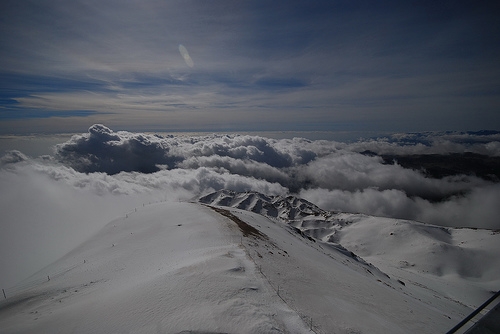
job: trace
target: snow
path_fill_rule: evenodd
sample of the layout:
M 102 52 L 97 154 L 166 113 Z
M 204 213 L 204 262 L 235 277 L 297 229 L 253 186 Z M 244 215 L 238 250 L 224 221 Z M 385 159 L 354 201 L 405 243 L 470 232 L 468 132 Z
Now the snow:
M 427 333 L 445 332 L 470 313 L 471 308 L 482 302 L 499 283 L 499 234 L 488 230 L 450 229 L 406 221 L 358 215 L 335 213 L 322 220 L 310 203 L 284 197 L 280 211 L 274 209 L 253 195 L 235 202 L 274 213 L 292 212 L 302 219 L 290 225 L 244 209 L 182 202 L 163 202 L 134 209 L 113 221 L 65 256 L 22 283 L 23 289 L 0 302 L 0 327 L 3 333 L 243 333 Z M 292 210 L 283 203 L 295 205 Z
M 488 299 L 492 291 L 496 291 L 500 285 L 500 235 L 497 231 L 478 229 L 460 229 L 440 227 L 416 222 L 359 215 L 342 214 L 343 218 L 352 221 L 350 225 L 345 227 L 336 235 L 337 241 L 347 248 L 390 275 L 405 281 L 415 282 L 429 290 L 429 294 L 433 295 L 437 293 L 473 308 L 478 306 Z
M 468 313 L 468 309 L 462 305 L 449 302 L 446 308 L 439 309 L 419 299 L 420 295 L 412 296 L 410 292 L 395 279 L 389 278 L 375 268 L 348 256 L 327 244 L 313 241 L 293 231 L 253 213 L 232 208 L 234 213 L 266 233 L 275 244 L 263 243 L 250 244 L 249 253 L 272 283 L 274 287 L 280 286 L 280 293 L 290 306 L 297 311 L 307 323 L 312 317 L 314 330 L 319 333 L 407 333 L 411 332 L 432 333 L 446 330 Z
M 196 204 L 168 202 L 148 206 L 110 223 L 97 234 L 58 261 L 32 277 L 31 281 L 53 274 L 48 281 L 7 299 L 0 304 L 0 325 L 3 333 L 29 333 L 33 332 L 72 333 L 145 333 L 156 332 L 179 333 L 183 331 L 201 333 L 258 333 L 307 332 L 307 328 L 297 315 L 272 292 L 272 288 L 262 277 L 240 243 L 241 239 L 237 229 L 222 216 L 209 209 Z
M 441 285 L 449 285 L 453 283 L 455 292 L 446 288 L 446 296 L 475 308 L 489 296 L 491 291 L 496 291 L 500 283 L 500 242 L 500 233 L 495 230 L 444 227 L 412 221 L 337 212 L 328 212 L 305 200 L 292 196 L 267 196 L 253 192 L 238 193 L 222 190 L 200 198 L 200 202 L 216 205 L 223 205 L 259 213 L 279 223 L 293 227 L 306 236 L 327 243 L 329 247 L 334 247 L 346 253 L 352 252 L 365 261 L 373 264 L 386 273 L 401 279 L 413 280 L 421 283 L 421 280 L 437 280 L 441 282 L 434 288 L 439 290 Z

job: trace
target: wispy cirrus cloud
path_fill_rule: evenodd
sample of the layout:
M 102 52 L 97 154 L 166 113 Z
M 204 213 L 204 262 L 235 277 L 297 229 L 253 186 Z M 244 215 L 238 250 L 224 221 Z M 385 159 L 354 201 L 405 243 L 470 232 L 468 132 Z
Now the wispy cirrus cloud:
M 202 114 L 182 113 L 186 110 L 202 109 L 214 123 L 226 128 L 242 129 L 243 124 L 258 130 L 263 122 L 248 123 L 255 113 L 269 116 L 265 123 L 276 129 L 327 129 L 333 127 L 402 131 L 428 129 L 481 129 L 497 123 L 498 91 L 493 88 L 498 86 L 498 27 L 495 23 L 495 8 L 487 4 L 435 5 L 428 4 L 368 3 L 353 4 L 326 1 L 307 4 L 300 2 L 278 4 L 266 2 L 238 3 L 218 1 L 208 3 L 149 1 L 124 3 L 117 1 L 74 1 L 65 4 L 55 0 L 41 2 L 25 0 L 20 2 L 6 1 L 1 7 L 0 94 L 1 107 L 7 112 L 3 119 L 22 119 L 27 128 L 32 127 L 28 119 L 37 110 L 53 118 L 53 132 L 66 126 L 54 112 L 76 110 L 75 117 L 87 117 L 88 121 L 74 120 L 88 126 L 95 122 L 147 129 L 153 124 L 184 129 Z M 182 46 L 195 66 L 189 66 L 178 46 Z M 8 121 L 10 126 L 22 132 L 21 122 Z M 204 124 L 196 122 L 190 128 L 200 129 Z M 156 113 L 177 110 L 178 115 Z M 89 114 L 78 114 L 78 110 L 88 110 Z M 109 116 L 110 111 L 120 116 Z

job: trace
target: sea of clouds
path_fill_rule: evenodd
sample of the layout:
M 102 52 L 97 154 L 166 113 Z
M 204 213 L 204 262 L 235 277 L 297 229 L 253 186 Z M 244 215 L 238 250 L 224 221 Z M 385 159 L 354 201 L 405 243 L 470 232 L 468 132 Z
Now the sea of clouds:
M 50 259 L 54 260 L 99 230 L 104 224 L 137 208 L 150 203 L 167 200 L 189 200 L 220 189 L 239 191 L 256 191 L 271 195 L 296 194 L 326 209 L 414 220 L 445 226 L 461 227 L 500 228 L 500 183 L 470 175 L 452 175 L 441 178 L 431 178 L 421 170 L 404 168 L 395 161 L 388 164 L 378 155 L 441 154 L 470 152 L 492 157 L 500 157 L 500 134 L 496 132 L 401 134 L 383 138 L 347 143 L 299 138 L 277 139 L 245 135 L 168 136 L 120 131 L 115 132 L 103 125 L 89 127 L 88 133 L 75 135 L 69 140 L 56 146 L 53 155 L 29 157 L 18 151 L 7 152 L 0 160 L 0 209 L 3 214 L 0 226 L 0 253 L 12 255 L 0 259 L 0 266 L 11 264 L 15 260 L 24 264 L 5 280 L 11 282 L 16 278 Z

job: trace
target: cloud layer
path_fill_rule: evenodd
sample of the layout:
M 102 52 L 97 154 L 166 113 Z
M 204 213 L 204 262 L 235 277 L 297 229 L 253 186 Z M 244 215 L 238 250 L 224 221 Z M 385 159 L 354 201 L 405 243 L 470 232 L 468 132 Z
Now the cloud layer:
M 492 227 L 498 225 L 493 218 L 475 220 L 470 214 L 438 214 L 454 203 L 457 207 L 454 211 L 468 210 L 470 205 L 481 205 L 478 200 L 485 191 L 495 198 L 499 195 L 494 176 L 487 180 L 473 175 L 451 175 L 439 178 L 429 177 L 422 168 L 408 169 L 398 164 L 397 158 L 410 155 L 441 155 L 444 164 L 454 164 L 453 160 L 446 161 L 448 154 L 474 153 L 486 160 L 498 161 L 500 137 L 499 132 L 397 134 L 390 137 L 361 141 L 349 144 L 329 141 L 313 141 L 299 138 L 279 140 L 247 135 L 215 135 L 201 137 L 161 136 L 141 133 L 115 132 L 103 125 L 92 125 L 87 134 L 76 135 L 66 142 L 56 147 L 55 160 L 82 173 L 105 173 L 123 181 L 134 179 L 133 184 L 158 189 L 165 186 L 163 177 L 169 177 L 168 186 L 183 189 L 196 197 L 209 191 L 227 188 L 234 190 L 252 190 L 282 194 L 288 192 L 297 193 L 329 209 L 352 211 L 395 217 L 421 220 L 437 224 L 453 226 L 483 226 Z M 382 157 L 383 153 L 395 158 L 392 163 L 387 163 Z M 147 180 L 152 172 L 158 184 Z M 123 172 L 139 172 L 129 174 Z
M 484 160 L 499 156 L 499 133 L 427 134 L 419 140 L 384 138 L 349 144 L 322 140 L 314 141 L 298 138 L 280 140 L 248 135 L 164 136 L 143 133 L 115 132 L 103 125 L 95 124 L 87 133 L 76 135 L 66 142 L 56 146 L 54 155 L 31 158 L 18 151 L 10 151 L 0 159 L 0 210 L 3 214 L 0 226 L 0 252 L 11 256 L 2 258 L 0 265 L 13 268 L 4 280 L 11 283 L 41 265 L 62 255 L 115 217 L 122 216 L 140 206 L 160 201 L 189 200 L 220 189 L 239 191 L 255 191 L 271 195 L 283 195 L 294 193 L 328 210 L 337 210 L 416 220 L 445 226 L 499 228 L 500 183 L 470 175 L 454 175 L 441 178 L 430 178 L 421 170 L 404 168 L 396 162 L 388 163 L 374 153 L 410 154 L 443 153 L 446 147 L 451 152 L 482 152 Z M 11 266 L 12 261 L 25 264 Z

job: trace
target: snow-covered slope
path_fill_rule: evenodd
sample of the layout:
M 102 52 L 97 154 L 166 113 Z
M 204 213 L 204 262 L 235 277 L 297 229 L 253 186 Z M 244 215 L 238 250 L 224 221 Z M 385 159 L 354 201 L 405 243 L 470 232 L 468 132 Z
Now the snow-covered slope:
M 253 207 L 258 213 L 230 207 L 200 205 L 196 203 L 167 202 L 141 207 L 108 224 L 105 228 L 61 259 L 29 279 L 27 283 L 45 281 L 0 301 L 0 327 L 3 333 L 307 333 L 318 333 L 428 333 L 445 332 L 470 312 L 476 301 L 488 294 L 487 284 L 494 285 L 497 269 L 488 270 L 486 264 L 498 264 L 493 257 L 498 253 L 495 244 L 485 248 L 483 244 L 498 240 L 498 234 L 491 235 L 489 231 L 457 230 L 449 238 L 443 230 L 429 230 L 433 238 L 441 243 L 462 242 L 487 260 L 473 279 L 463 273 L 474 273 L 468 269 L 462 272 L 451 265 L 440 276 L 421 266 L 419 258 L 427 254 L 396 253 L 405 248 L 396 242 L 404 243 L 404 233 L 410 233 L 411 241 L 423 245 L 415 251 L 427 247 L 425 225 L 380 219 L 325 212 L 307 202 L 292 198 L 272 198 L 254 193 L 250 196 L 239 195 L 226 199 L 226 204 Z M 465 280 L 471 282 L 464 293 L 474 296 L 460 303 L 454 299 L 458 288 L 454 284 Z M 294 217 L 289 225 L 280 223 L 279 217 Z M 368 229 L 368 219 L 374 219 L 373 232 Z M 375 242 L 376 238 L 386 235 L 394 238 Z M 275 214 L 271 220 L 262 215 L 263 211 Z M 323 241 L 338 236 L 342 243 Z M 404 257 L 409 264 L 399 264 L 397 256 Z M 355 256 L 347 249 L 361 246 Z M 438 263 L 439 255 L 435 255 L 430 265 Z
M 368 263 L 372 264 L 391 277 L 400 280 L 410 290 L 421 290 L 415 293 L 427 295 L 426 300 L 447 299 L 473 307 L 477 307 L 500 287 L 500 231 L 465 228 L 461 229 L 442 227 L 412 221 L 326 211 L 307 201 L 293 196 L 267 196 L 253 192 L 238 193 L 222 190 L 203 197 L 198 200 L 205 204 L 227 206 L 259 213 L 275 221 L 296 228 L 304 235 L 331 246 L 347 250 Z
M 214 211 L 196 204 L 180 203 L 163 203 L 143 208 L 111 223 L 85 243 L 37 275 L 42 278 L 50 275 L 50 280 L 27 291 L 2 301 L 0 305 L 0 326 L 2 333 L 232 333 L 260 333 L 307 332 L 307 328 L 296 313 L 277 297 L 269 284 L 258 271 L 240 243 L 239 229 Z
M 231 207 L 258 213 L 272 219 L 278 219 L 285 221 L 299 220 L 308 217 L 314 216 L 323 219 L 330 217 L 332 213 L 321 209 L 312 203 L 304 199 L 293 196 L 269 196 L 256 192 L 252 191 L 240 193 L 224 189 L 204 196 L 199 198 L 199 202 L 212 205 Z

